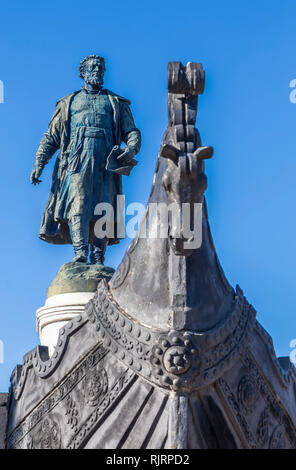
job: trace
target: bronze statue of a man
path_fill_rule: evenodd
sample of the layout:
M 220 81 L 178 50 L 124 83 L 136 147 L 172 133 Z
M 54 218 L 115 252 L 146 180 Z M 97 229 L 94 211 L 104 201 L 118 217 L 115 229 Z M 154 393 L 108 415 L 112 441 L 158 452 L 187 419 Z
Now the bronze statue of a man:
M 35 185 L 41 182 L 39 178 L 45 166 L 58 149 L 60 150 L 54 168 L 51 191 L 42 220 L 39 237 L 49 243 L 60 244 L 72 243 L 75 254 L 73 261 L 87 262 L 90 246 L 90 263 L 103 265 L 106 246 L 119 242 L 115 232 L 114 238 L 97 238 L 94 231 L 94 225 L 99 216 L 94 215 L 95 206 L 102 202 L 112 204 L 115 214 L 117 213 L 116 206 L 117 195 L 122 194 L 122 174 L 128 174 L 136 163 L 133 157 L 140 151 L 141 135 L 134 122 L 129 101 L 102 87 L 106 61 L 101 56 L 91 55 L 80 62 L 80 76 L 85 82 L 81 90 L 74 92 L 58 101 L 56 109 L 37 151 L 35 166 L 31 174 L 31 183 Z M 119 148 L 123 141 L 126 145 L 125 150 Z M 110 158 L 112 155 L 113 165 Z

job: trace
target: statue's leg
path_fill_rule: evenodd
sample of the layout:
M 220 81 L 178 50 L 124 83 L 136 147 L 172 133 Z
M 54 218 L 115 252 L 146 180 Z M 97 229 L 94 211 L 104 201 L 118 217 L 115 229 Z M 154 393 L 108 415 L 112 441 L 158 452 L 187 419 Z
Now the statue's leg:
M 107 243 L 107 239 L 101 239 L 95 244 L 97 245 L 91 244 L 90 247 L 90 260 L 91 264 L 104 264 L 105 255 Z
M 73 262 L 87 262 L 88 255 L 89 249 L 88 245 L 89 233 L 89 222 L 82 217 L 77 215 L 72 217 L 69 223 L 70 234 L 75 254 L 75 257 L 73 258 Z
M 102 238 L 97 238 L 94 233 L 94 224 L 91 225 L 90 250 L 90 263 L 93 264 L 99 264 L 103 265 L 104 263 L 104 256 L 106 251 L 107 243 L 107 239 L 106 237 Z

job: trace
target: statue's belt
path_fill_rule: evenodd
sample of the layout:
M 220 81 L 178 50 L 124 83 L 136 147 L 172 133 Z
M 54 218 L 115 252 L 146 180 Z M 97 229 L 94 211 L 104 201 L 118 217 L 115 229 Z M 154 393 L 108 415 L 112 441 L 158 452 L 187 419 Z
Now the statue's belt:
M 106 132 L 105 129 L 101 128 L 91 127 L 86 127 L 84 137 L 95 138 L 99 138 L 103 136 L 105 136 Z
M 83 142 L 85 138 L 94 138 L 96 139 L 104 137 L 106 138 L 108 147 L 110 146 L 108 130 L 107 132 L 104 128 L 89 126 L 84 126 L 78 125 L 75 130 L 75 134 L 72 138 L 71 149 L 68 158 L 68 166 L 67 168 L 69 173 L 76 173 L 78 169 L 78 165 L 80 157 L 80 153 L 83 147 Z
M 71 137 L 74 142 L 81 139 L 86 137 L 89 138 L 100 138 L 107 135 L 108 131 L 105 129 L 101 127 L 87 126 L 77 125 L 75 129 L 75 132 Z

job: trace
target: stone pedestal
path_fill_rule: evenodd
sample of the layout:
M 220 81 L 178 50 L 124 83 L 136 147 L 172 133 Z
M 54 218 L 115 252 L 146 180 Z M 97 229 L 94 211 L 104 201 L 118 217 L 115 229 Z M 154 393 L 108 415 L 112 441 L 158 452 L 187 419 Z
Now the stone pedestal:
M 74 293 L 67 293 L 55 295 L 47 299 L 44 306 L 37 310 L 36 314 L 37 320 L 37 331 L 42 345 L 48 346 L 49 350 L 49 354 L 51 357 L 59 335 L 59 331 L 66 323 L 82 313 L 87 303 L 93 296 L 95 292 L 76 292 Z
M 75 262 L 70 262 L 62 266 L 47 290 L 47 299 L 44 306 L 37 310 L 36 314 L 37 318 L 37 331 L 42 345 L 49 347 L 49 355 L 52 355 L 59 335 L 59 331 L 66 323 L 82 313 L 87 303 L 93 296 L 96 290 L 99 281 L 103 279 L 109 280 L 114 273 L 114 269 L 107 266 L 99 265 L 90 265 L 85 263 Z

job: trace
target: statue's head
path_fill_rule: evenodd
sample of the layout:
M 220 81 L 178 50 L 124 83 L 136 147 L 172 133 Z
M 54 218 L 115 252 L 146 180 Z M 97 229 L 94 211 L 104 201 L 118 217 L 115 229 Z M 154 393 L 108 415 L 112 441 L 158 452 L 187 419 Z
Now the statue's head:
M 86 83 L 98 88 L 102 87 L 105 70 L 105 62 L 104 58 L 96 55 L 89 55 L 80 62 L 80 66 L 79 68 L 80 72 L 80 76 L 84 81 Z

